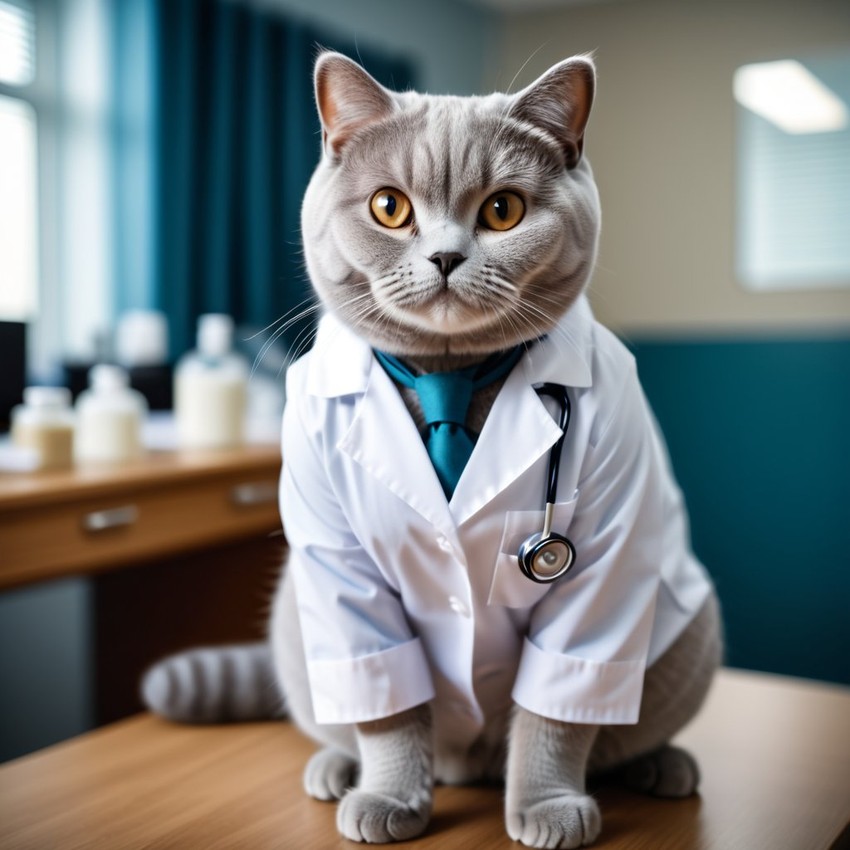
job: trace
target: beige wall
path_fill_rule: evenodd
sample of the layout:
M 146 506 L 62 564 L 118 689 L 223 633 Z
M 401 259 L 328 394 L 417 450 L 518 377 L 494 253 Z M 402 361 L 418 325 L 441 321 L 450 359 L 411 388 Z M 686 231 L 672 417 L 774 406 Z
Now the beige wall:
M 432 93 L 476 94 L 481 92 L 499 18 L 495 12 L 451 0 L 430 0 L 426 3 L 391 0 L 254 0 L 242 0 L 257 6 L 265 6 L 311 22 L 328 34 L 363 47 L 382 48 L 393 56 L 404 55 L 417 65 L 417 86 Z
M 850 4 L 845 0 L 617 0 L 556 11 L 508 16 L 503 21 L 500 69 L 517 69 L 536 51 L 515 84 L 525 85 L 562 57 L 595 49 L 599 75 L 597 97 L 586 146 L 602 195 L 604 224 L 599 265 L 590 292 L 599 319 L 618 331 L 651 333 L 763 331 L 778 332 L 850 327 L 850 289 L 801 293 L 750 293 L 736 281 L 734 271 L 735 186 L 734 181 L 735 110 L 731 92 L 734 69 L 744 63 L 850 45 Z M 492 88 L 504 88 L 510 81 L 492 73 Z

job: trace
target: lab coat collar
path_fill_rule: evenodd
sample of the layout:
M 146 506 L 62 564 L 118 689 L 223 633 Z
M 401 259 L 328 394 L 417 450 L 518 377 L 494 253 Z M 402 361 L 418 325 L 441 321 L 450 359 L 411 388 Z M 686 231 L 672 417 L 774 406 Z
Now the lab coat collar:
M 592 373 L 591 369 L 594 319 L 587 299 L 583 294 L 545 338 L 529 348 L 524 359 L 526 376 L 532 384 L 549 382 L 568 387 L 588 387 L 592 385 Z
M 456 540 L 456 529 L 470 519 L 544 455 L 562 435 L 559 427 L 532 386 L 545 380 L 571 387 L 591 386 L 591 369 L 593 318 L 585 299 L 581 298 L 546 338 L 533 345 L 505 381 L 451 500 L 447 503 L 418 431 L 391 381 L 372 355 L 369 345 L 332 315 L 326 315 L 321 321 L 309 367 L 306 390 L 313 395 L 330 398 L 353 394 L 364 396 L 351 426 L 336 445 L 449 538 Z M 511 453 L 501 450 L 506 444 L 512 447 Z M 395 423 L 392 428 L 385 427 L 388 420 Z
M 306 389 L 309 394 L 325 398 L 333 398 L 351 394 L 363 393 L 368 385 L 373 358 L 370 346 L 332 313 L 326 313 L 319 322 L 316 338 L 309 360 Z
M 571 387 L 587 387 L 592 385 L 591 359 L 592 353 L 593 317 L 585 296 L 581 296 L 553 330 L 541 341 L 530 347 L 523 359 L 525 377 L 531 383 L 551 382 Z M 307 378 L 307 391 L 312 395 L 329 398 L 366 392 L 372 368 L 380 368 L 374 360 L 370 346 L 334 315 L 328 312 L 320 321 Z

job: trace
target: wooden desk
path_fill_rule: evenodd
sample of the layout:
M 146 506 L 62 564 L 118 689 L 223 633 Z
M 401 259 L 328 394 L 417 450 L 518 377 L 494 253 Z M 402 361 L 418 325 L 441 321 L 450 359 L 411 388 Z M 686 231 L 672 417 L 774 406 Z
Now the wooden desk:
M 0 591 L 39 581 L 70 576 L 85 576 L 89 595 L 89 621 L 86 626 L 92 649 L 90 665 L 84 672 L 91 691 L 92 724 L 102 724 L 141 710 L 137 684 L 143 670 L 157 658 L 186 646 L 258 639 L 264 632 L 265 612 L 280 564 L 283 542 L 277 497 L 281 453 L 276 445 L 255 445 L 229 450 L 197 452 L 151 452 L 140 461 L 125 465 L 91 465 L 60 473 L 0 474 Z
M 0 589 L 38 580 L 72 574 L 87 574 L 266 534 L 281 527 L 276 496 L 281 454 L 276 446 L 251 446 L 232 450 L 199 452 L 153 452 L 135 463 L 120 466 L 92 465 L 60 473 L 0 474 Z
M 333 805 L 307 800 L 300 786 L 301 770 L 313 747 L 286 722 L 216 727 L 179 727 L 143 714 L 0 768 L 0 845 L 4 848 L 297 848 L 301 850 L 354 847 L 335 833 Z M 845 831 L 850 815 L 850 690 L 773 676 L 722 671 L 702 714 L 679 739 L 698 755 L 704 774 L 701 795 L 683 801 L 655 800 L 607 786 L 597 790 L 605 826 L 596 847 L 602 850 L 818 850 L 850 846 L 850 831 Z M 502 792 L 493 788 L 438 788 L 432 825 L 424 838 L 392 846 L 439 850 L 518 847 L 505 836 L 502 821 Z

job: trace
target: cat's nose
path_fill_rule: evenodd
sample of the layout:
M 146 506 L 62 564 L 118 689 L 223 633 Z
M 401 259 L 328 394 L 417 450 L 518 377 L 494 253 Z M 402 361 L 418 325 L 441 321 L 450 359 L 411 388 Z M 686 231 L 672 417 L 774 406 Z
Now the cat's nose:
M 443 275 L 446 279 L 452 271 L 463 262 L 466 258 L 463 254 L 456 252 L 437 252 L 427 259 L 439 267 Z

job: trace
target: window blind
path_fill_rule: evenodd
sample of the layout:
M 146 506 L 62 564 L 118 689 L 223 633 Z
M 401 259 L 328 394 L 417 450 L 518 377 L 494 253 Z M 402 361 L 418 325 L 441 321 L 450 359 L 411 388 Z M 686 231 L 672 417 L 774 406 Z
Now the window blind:
M 32 2 L 25 0 L 0 0 L 0 82 L 12 86 L 25 86 L 32 82 L 35 76 L 35 15 Z

